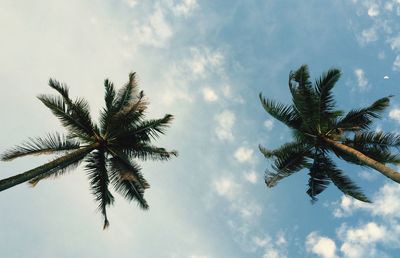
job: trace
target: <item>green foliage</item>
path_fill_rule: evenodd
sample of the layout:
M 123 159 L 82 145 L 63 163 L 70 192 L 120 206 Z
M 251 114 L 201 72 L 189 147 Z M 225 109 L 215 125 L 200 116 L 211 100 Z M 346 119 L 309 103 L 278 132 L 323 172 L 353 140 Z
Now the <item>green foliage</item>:
M 114 198 L 109 189 L 109 183 L 111 182 L 115 190 L 128 200 L 135 200 L 142 209 L 148 209 L 148 204 L 144 197 L 145 189 L 149 188 L 149 184 L 141 173 L 141 169 L 135 160 L 158 160 L 165 161 L 177 155 L 177 151 L 168 151 L 164 148 L 152 145 L 152 141 L 164 134 L 173 120 L 173 115 L 167 114 L 159 119 L 146 119 L 144 112 L 148 104 L 145 99 L 143 92 L 138 90 L 135 73 L 131 73 L 127 84 L 117 91 L 107 78 L 104 83 L 105 91 L 105 107 L 101 110 L 99 126 L 92 122 L 90 115 L 88 102 L 84 98 L 70 99 L 68 87 L 51 78 L 48 85 L 60 94 L 59 96 L 39 95 L 39 100 L 48 107 L 66 129 L 68 133 L 66 137 L 59 134 L 50 134 L 43 138 L 32 139 L 3 153 L 1 157 L 4 160 L 11 160 L 18 157 L 36 154 L 67 154 L 56 159 L 57 162 L 51 162 L 41 166 L 41 173 L 30 179 L 31 185 L 36 185 L 40 180 L 61 175 L 67 171 L 79 165 L 82 160 L 86 163 L 85 168 L 89 176 L 90 186 L 100 211 L 104 218 L 104 229 L 110 225 L 107 216 L 107 207 L 113 204 Z
M 366 164 L 364 160 L 334 146 L 330 145 L 328 141 L 336 141 L 359 152 L 380 163 L 400 164 L 400 155 L 392 153 L 393 149 L 400 149 L 400 136 L 392 133 L 374 132 L 368 131 L 374 119 L 380 118 L 383 111 L 389 106 L 390 96 L 378 100 L 368 107 L 352 110 L 346 114 L 336 108 L 336 104 L 332 90 L 342 74 L 339 69 L 330 69 L 312 84 L 307 66 L 303 65 L 297 70 L 289 73 L 289 89 L 291 93 L 293 104 L 289 105 L 278 103 L 273 100 L 266 99 L 260 94 L 261 103 L 266 112 L 292 129 L 294 141 L 283 145 L 276 150 L 269 150 L 259 145 L 261 153 L 268 159 L 272 160 L 272 172 L 266 172 L 265 181 L 268 187 L 273 187 L 282 179 L 305 168 L 309 170 L 309 177 L 307 193 L 313 200 L 328 187 L 329 183 L 333 182 L 343 193 L 364 202 L 369 202 L 368 198 L 360 190 L 333 162 L 328 156 L 330 152 L 347 161 L 362 166 Z

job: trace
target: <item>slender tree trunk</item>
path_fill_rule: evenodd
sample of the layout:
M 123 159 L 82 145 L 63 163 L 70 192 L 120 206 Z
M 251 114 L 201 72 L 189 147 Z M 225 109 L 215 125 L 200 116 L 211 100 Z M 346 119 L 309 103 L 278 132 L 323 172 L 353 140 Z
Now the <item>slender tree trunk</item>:
M 398 183 L 400 183 L 400 173 L 369 157 L 365 155 L 359 151 L 343 144 L 330 139 L 324 138 L 323 139 L 324 141 L 338 149 L 339 149 L 349 155 L 357 159 L 366 165 L 378 171 L 384 175 L 385 176 Z
M 25 172 L 11 177 L 0 180 L 0 192 L 7 189 L 22 183 L 26 182 L 35 178 L 49 173 L 54 172 L 65 167 L 82 158 L 96 148 L 97 146 L 95 143 L 86 147 L 77 150 L 54 160 L 45 164 Z

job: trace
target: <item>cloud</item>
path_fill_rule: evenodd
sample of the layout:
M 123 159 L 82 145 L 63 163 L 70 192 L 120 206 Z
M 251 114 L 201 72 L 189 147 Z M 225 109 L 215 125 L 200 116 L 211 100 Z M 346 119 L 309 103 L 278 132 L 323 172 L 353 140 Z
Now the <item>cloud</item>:
M 395 71 L 400 71 L 400 56 L 398 55 L 397 55 L 393 63 L 392 69 Z
M 369 7 L 367 12 L 368 16 L 373 17 L 374 17 L 378 16 L 380 12 L 379 11 L 379 7 L 378 5 L 374 3 L 375 4 L 371 4 Z
M 188 17 L 198 6 L 197 1 L 195 0 L 184 0 L 180 3 L 173 7 L 173 11 L 175 15 L 180 16 Z
M 224 177 L 217 179 L 214 183 L 214 187 L 218 195 L 225 197 L 229 199 L 234 199 L 240 191 L 240 186 L 231 178 L 225 177 Z
M 264 124 L 264 125 L 267 129 L 269 131 L 273 129 L 274 124 L 273 120 L 269 119 L 265 121 Z
M 215 91 L 208 87 L 204 87 L 202 91 L 204 100 L 208 102 L 213 102 L 217 100 L 218 100 L 218 96 L 215 92 Z
M 256 172 L 252 170 L 253 171 L 250 171 L 244 174 L 244 178 L 249 182 L 255 184 L 257 182 L 258 178 Z
M 358 68 L 354 70 L 354 74 L 356 77 L 357 81 L 357 85 L 360 90 L 364 90 L 368 88 L 369 84 L 367 79 L 365 75 L 365 73 L 363 69 Z
M 286 258 L 287 256 L 287 242 L 285 236 L 282 232 L 279 232 L 276 236 L 276 238 L 274 239 L 268 235 L 261 237 L 257 236 L 253 237 L 253 242 L 257 248 L 259 248 L 263 250 L 263 254 L 262 258 Z
M 377 174 L 370 171 L 362 170 L 364 171 L 360 171 L 358 174 L 359 177 L 367 181 L 373 181 L 377 178 Z
M 308 252 L 313 253 L 321 257 L 326 258 L 337 258 L 336 251 L 336 246 L 335 242 L 331 239 L 327 237 L 320 236 L 317 232 L 312 232 L 307 236 L 306 241 L 306 248 Z
M 235 159 L 241 163 L 247 162 L 251 162 L 253 157 L 252 156 L 254 151 L 251 149 L 244 147 L 240 147 L 235 151 L 234 155 Z
M 341 226 L 338 233 L 340 238 L 343 242 L 340 248 L 345 257 L 352 258 L 374 257 L 377 252 L 376 247 L 376 242 L 381 242 L 387 237 L 386 234 L 388 233 L 386 228 L 374 222 L 369 222 L 367 224 L 352 228 L 345 225 L 345 224 Z
M 165 11 L 158 5 L 156 5 L 154 12 L 149 16 L 148 20 L 141 24 L 136 24 L 133 26 L 134 30 L 135 39 L 139 41 L 142 45 L 149 45 L 154 47 L 163 48 L 165 47 L 169 40 L 173 35 L 173 31 L 171 25 L 167 21 L 165 17 Z
M 349 226 L 344 222 L 337 230 L 338 239 L 341 243 L 340 250 L 343 254 L 343 257 L 350 258 L 379 257 L 386 257 L 385 248 L 390 249 L 400 249 L 400 241 L 397 236 L 400 234 L 400 205 L 398 201 L 400 197 L 400 186 L 395 183 L 387 183 L 379 189 L 372 199 L 374 203 L 370 204 L 363 203 L 349 197 L 343 196 L 338 208 L 334 209 L 333 216 L 342 218 L 349 216 L 356 212 L 363 211 L 372 216 L 372 219 L 365 219 L 358 221 L 358 226 Z
M 223 71 L 223 66 L 225 58 L 221 51 L 216 50 L 212 50 L 206 47 L 200 48 L 196 47 L 192 47 L 190 50 L 191 54 L 191 58 L 187 61 L 187 65 L 189 68 L 192 75 L 198 77 L 204 77 L 207 72 L 211 72 L 222 73 Z
M 400 123 L 400 108 L 395 108 L 391 110 L 390 110 L 389 114 L 389 118 L 390 118 Z
M 225 140 L 232 141 L 234 138 L 232 131 L 232 129 L 236 119 L 235 115 L 232 111 L 228 110 L 225 110 L 220 113 L 216 115 L 215 119 L 217 122 L 217 126 L 215 130 L 215 132 L 217 136 L 220 140 Z
M 358 35 L 358 40 L 362 46 L 363 45 L 379 40 L 378 39 L 377 29 L 374 27 L 370 27 L 372 28 L 362 30 L 360 35 Z

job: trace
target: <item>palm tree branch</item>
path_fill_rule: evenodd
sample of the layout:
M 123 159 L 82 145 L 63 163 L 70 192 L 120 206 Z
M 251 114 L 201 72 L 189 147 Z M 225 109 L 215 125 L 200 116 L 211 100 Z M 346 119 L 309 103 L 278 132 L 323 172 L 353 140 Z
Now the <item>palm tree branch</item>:
M 95 199 L 99 204 L 98 208 L 101 212 L 104 218 L 103 229 L 106 229 L 109 225 L 106 208 L 114 202 L 114 198 L 108 188 L 109 182 L 109 178 L 107 170 L 105 152 L 103 149 L 96 150 L 87 157 L 85 161 L 87 163 L 85 168 L 89 176 L 92 193 L 95 197 Z
M 76 149 L 78 149 L 80 146 L 79 142 L 69 139 L 64 136 L 57 133 L 52 134 L 48 133 L 46 137 L 30 138 L 25 142 L 10 149 L 5 151 L 1 156 L 1 160 L 5 161 L 9 161 L 19 157 L 30 155 L 52 154 L 54 153 Z

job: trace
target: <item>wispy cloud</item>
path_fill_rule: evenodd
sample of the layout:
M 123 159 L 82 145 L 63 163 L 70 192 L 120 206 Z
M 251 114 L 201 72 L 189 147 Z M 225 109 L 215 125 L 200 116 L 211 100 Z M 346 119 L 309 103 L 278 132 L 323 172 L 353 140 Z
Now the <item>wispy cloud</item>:
M 235 122 L 236 118 L 235 114 L 231 111 L 229 110 L 225 110 L 215 116 L 215 120 L 217 121 L 217 126 L 215 130 L 215 132 L 217 136 L 220 140 L 225 140 L 232 141 L 234 138 L 232 130 L 233 130 L 233 126 Z

